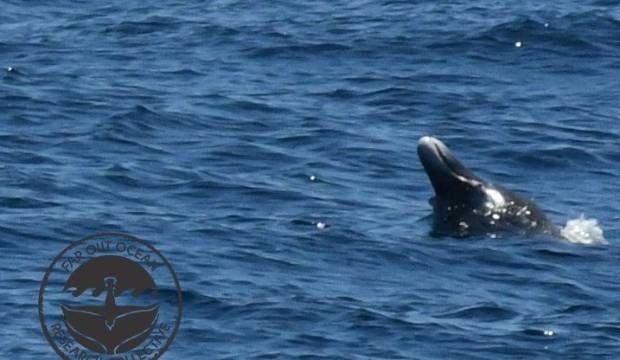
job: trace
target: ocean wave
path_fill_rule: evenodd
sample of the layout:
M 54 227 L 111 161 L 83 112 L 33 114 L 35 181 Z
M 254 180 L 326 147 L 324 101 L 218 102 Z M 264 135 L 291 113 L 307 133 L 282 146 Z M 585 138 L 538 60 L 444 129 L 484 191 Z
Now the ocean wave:
M 502 307 L 495 304 L 479 304 L 481 305 L 470 306 L 433 316 L 437 318 L 462 319 L 466 319 L 484 322 L 505 321 L 517 317 L 519 314 L 508 308 Z
M 250 58 L 265 58 L 280 57 L 289 58 L 293 57 L 300 58 L 314 57 L 331 53 L 340 53 L 348 51 L 350 47 L 346 45 L 334 43 L 311 43 L 309 44 L 274 45 L 249 48 L 244 51 Z
M 165 16 L 150 16 L 138 21 L 128 20 L 124 20 L 116 24 L 109 26 L 104 29 L 104 33 L 110 34 L 115 33 L 125 36 L 132 36 L 174 31 L 183 23 L 177 18 Z

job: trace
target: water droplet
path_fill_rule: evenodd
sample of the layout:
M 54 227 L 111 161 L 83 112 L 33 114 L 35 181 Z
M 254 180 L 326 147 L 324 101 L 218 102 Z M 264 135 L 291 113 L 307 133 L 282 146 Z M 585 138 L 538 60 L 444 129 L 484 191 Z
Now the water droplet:
M 321 222 L 317 222 L 316 225 L 317 228 L 321 230 L 326 228 L 327 225 L 325 223 Z
M 519 48 L 523 46 L 523 43 L 521 41 L 517 41 L 516 43 L 515 41 L 515 47 Z
M 315 181 L 316 180 L 316 176 L 312 175 L 310 176 L 309 177 L 310 182 L 311 181 Z
M 10 66 L 8 66 L 7 69 L 8 72 L 12 72 L 13 70 L 14 69 Z
M 492 216 L 493 219 L 498 220 L 500 219 L 500 215 L 496 213 L 495 212 Z
M 554 336 L 555 334 L 553 330 L 545 330 L 544 333 L 545 336 Z

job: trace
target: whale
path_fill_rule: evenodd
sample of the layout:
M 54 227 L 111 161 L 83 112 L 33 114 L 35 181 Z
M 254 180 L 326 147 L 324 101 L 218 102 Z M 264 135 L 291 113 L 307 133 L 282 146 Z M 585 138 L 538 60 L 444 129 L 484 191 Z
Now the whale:
M 435 195 L 429 201 L 433 209 L 433 234 L 440 236 L 444 235 L 456 237 L 481 236 L 498 237 L 508 233 L 530 234 L 535 233 L 542 233 L 561 238 L 560 231 L 547 217 L 540 207 L 531 200 L 515 192 L 489 182 L 476 175 L 461 162 L 456 157 L 443 142 L 433 136 L 424 136 L 419 139 L 417 150 L 419 158 L 434 190 Z

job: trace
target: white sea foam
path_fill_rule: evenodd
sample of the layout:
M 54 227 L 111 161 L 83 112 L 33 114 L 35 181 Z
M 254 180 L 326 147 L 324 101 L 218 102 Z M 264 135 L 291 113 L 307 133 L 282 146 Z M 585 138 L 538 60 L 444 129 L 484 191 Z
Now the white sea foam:
M 565 227 L 561 228 L 561 235 L 571 243 L 591 245 L 598 244 L 608 244 L 608 243 L 603 234 L 603 230 L 596 219 L 586 219 L 583 214 L 579 218 L 568 220 Z

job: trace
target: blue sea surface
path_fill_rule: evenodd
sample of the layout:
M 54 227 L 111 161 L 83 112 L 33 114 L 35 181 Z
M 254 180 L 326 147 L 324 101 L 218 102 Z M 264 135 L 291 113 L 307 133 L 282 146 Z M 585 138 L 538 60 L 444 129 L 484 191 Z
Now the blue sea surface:
M 276 1 L 22 1 L 3 1 L 0 16 L 0 344 L 0 359 L 58 359 L 41 332 L 37 306 L 40 282 L 53 257 L 74 240 L 101 231 L 126 232 L 147 240 L 158 248 L 174 266 L 183 289 L 184 313 L 180 331 L 163 359 L 615 359 L 620 358 L 620 82 L 620 4 L 604 0 L 548 2 L 350 0 Z M 609 244 L 586 246 L 541 236 L 474 237 L 463 239 L 430 236 L 431 187 L 416 154 L 417 139 L 425 134 L 438 136 L 478 175 L 533 197 L 558 226 L 582 215 L 598 220 Z

